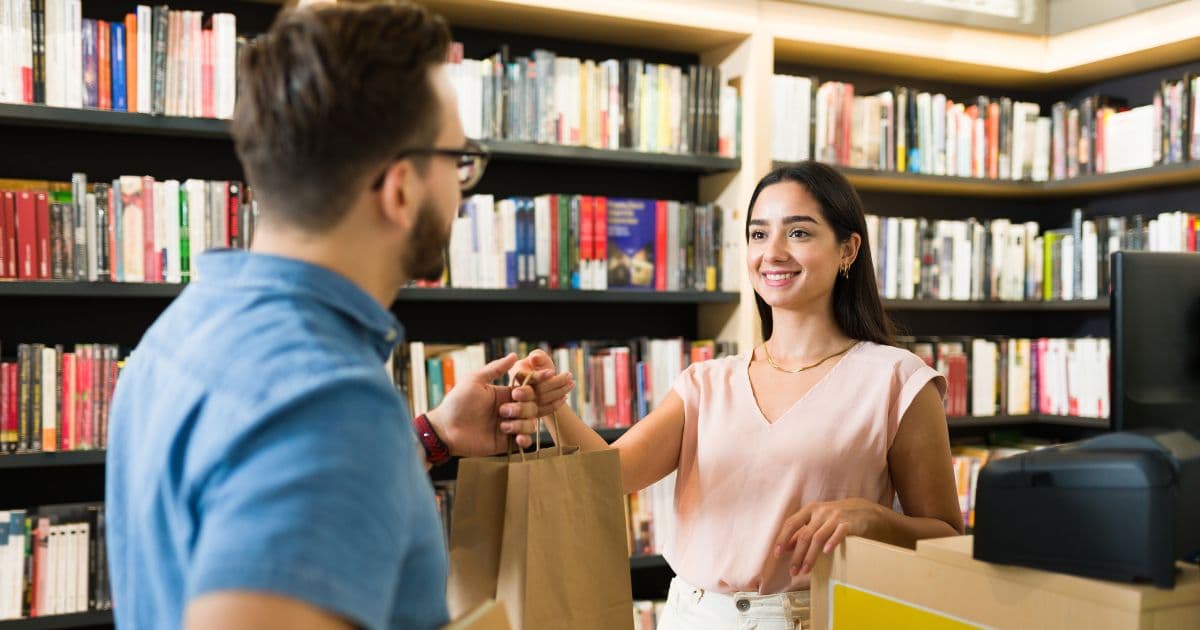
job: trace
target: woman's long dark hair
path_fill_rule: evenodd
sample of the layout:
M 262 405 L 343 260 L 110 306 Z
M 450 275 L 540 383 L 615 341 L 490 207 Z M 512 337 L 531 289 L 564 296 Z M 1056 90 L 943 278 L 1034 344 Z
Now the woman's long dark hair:
M 895 345 L 895 327 L 885 313 L 878 291 L 868 238 L 863 204 L 857 192 L 844 176 L 829 166 L 811 160 L 776 168 L 760 180 L 753 193 L 747 213 L 745 237 L 749 241 L 750 221 L 757 198 L 766 187 L 783 182 L 794 182 L 800 184 L 818 201 L 824 219 L 833 229 L 839 242 L 846 242 L 854 232 L 860 235 L 861 243 L 858 253 L 849 270 L 849 279 L 838 274 L 833 291 L 833 308 L 836 322 L 843 332 L 852 339 L 869 341 L 883 345 Z M 770 339 L 773 329 L 772 308 L 755 291 L 755 299 L 761 322 L 763 339 Z

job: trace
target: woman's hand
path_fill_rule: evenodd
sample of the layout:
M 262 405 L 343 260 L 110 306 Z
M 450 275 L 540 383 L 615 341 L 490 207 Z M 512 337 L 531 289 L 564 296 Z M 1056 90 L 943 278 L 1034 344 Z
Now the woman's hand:
M 848 536 L 858 536 L 883 540 L 889 522 L 887 516 L 888 508 L 862 498 L 849 498 L 835 501 L 810 503 L 785 520 L 775 541 L 773 552 L 775 566 L 790 560 L 789 573 L 793 576 L 810 573 L 819 554 L 832 552 Z
M 513 380 L 513 385 L 524 385 L 527 378 L 535 393 L 535 401 L 538 407 L 538 416 L 543 417 L 550 416 L 566 403 L 566 398 L 575 385 L 572 374 L 568 371 L 558 374 L 552 359 L 541 349 L 533 351 L 525 358 L 517 362 L 509 371 L 509 375 Z

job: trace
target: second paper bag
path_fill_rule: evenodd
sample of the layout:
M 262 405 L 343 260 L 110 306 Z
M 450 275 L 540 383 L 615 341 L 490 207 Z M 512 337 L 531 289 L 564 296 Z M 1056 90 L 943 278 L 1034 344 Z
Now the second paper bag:
M 615 449 L 581 453 L 569 447 L 540 450 L 520 461 L 509 461 L 505 510 L 495 598 L 505 603 L 514 630 L 616 630 L 632 628 L 632 599 L 619 454 Z

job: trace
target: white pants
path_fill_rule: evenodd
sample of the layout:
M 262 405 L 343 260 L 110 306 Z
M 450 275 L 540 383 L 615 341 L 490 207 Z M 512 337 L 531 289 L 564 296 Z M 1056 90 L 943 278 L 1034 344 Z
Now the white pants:
M 770 595 L 751 593 L 724 594 L 699 589 L 675 577 L 671 583 L 667 601 L 657 625 L 657 630 L 803 630 L 809 627 L 809 591 L 801 591 Z

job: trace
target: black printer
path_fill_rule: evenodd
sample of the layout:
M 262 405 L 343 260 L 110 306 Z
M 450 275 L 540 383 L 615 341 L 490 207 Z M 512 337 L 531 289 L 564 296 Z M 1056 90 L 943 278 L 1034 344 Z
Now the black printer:
M 1075 443 L 1026 453 L 994 461 L 983 468 L 978 476 L 974 534 L 974 558 L 989 562 L 1017 565 L 1098 578 L 1126 581 L 1151 581 L 1162 588 L 1174 586 L 1176 561 L 1200 552 L 1200 440 L 1181 430 L 1146 430 L 1109 434 Z

